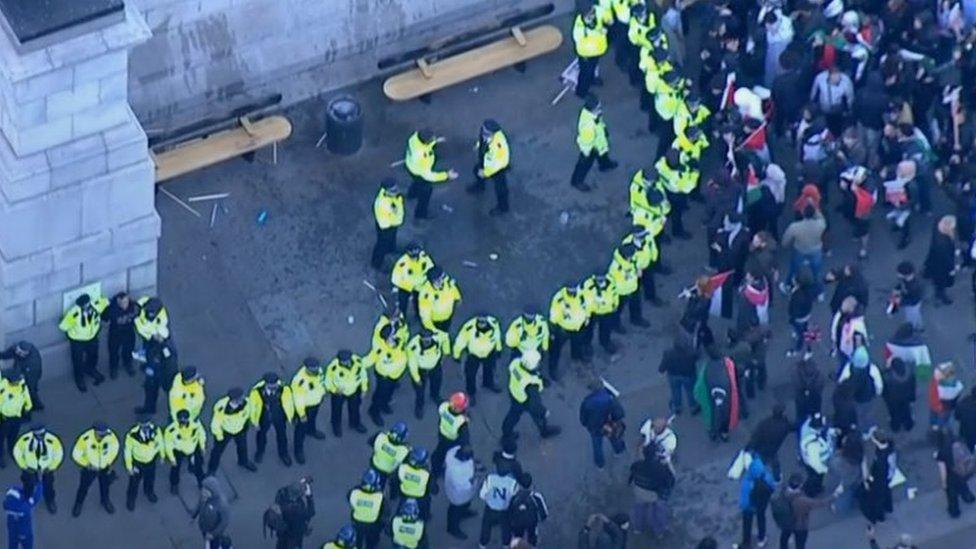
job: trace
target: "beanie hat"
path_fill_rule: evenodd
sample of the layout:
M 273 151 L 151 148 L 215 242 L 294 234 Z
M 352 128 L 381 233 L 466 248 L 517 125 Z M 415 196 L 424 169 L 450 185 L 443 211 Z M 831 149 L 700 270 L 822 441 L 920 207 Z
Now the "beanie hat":
M 856 368 L 866 368 L 869 363 L 869 356 L 866 347 L 862 346 L 856 349 L 851 357 L 851 361 L 852 365 Z

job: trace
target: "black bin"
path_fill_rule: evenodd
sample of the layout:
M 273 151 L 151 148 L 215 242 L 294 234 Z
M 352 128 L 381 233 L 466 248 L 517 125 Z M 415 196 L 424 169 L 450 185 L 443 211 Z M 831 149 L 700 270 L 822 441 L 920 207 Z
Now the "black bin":
M 329 101 L 326 112 L 326 142 L 328 150 L 335 154 L 346 155 L 354 154 L 361 148 L 363 137 L 363 121 L 361 105 L 351 96 L 340 96 Z

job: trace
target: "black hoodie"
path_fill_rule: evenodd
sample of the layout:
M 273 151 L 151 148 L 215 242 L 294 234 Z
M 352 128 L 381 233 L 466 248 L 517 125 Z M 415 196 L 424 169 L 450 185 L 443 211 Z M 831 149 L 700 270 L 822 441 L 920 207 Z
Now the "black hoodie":
M 866 75 L 864 85 L 856 91 L 854 112 L 858 121 L 870 129 L 881 131 L 884 125 L 884 115 L 889 103 L 889 97 L 884 85 L 883 78 L 878 70 L 873 70 Z

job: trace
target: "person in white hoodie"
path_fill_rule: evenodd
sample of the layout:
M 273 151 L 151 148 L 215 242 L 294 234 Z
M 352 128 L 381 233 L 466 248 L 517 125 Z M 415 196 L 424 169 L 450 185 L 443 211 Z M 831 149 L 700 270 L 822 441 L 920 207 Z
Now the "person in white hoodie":
M 764 24 L 767 45 L 764 68 L 764 86 L 771 89 L 774 81 L 784 70 L 780 62 L 780 57 L 794 38 L 794 30 L 791 18 L 784 15 L 779 8 L 769 8 L 765 7 L 760 10 L 758 21 Z
M 511 541 L 511 532 L 508 512 L 512 498 L 517 490 L 517 480 L 510 474 L 501 474 L 500 471 L 501 467 L 496 466 L 496 471 L 488 475 L 480 489 L 480 497 L 485 503 L 479 539 L 479 548 L 484 549 L 490 543 L 493 527 L 498 526 L 501 532 L 502 544 L 506 547 Z M 508 468 L 504 468 L 505 473 L 509 473 Z
M 801 425 L 799 434 L 800 456 L 806 472 L 806 479 L 803 485 L 803 492 L 810 497 L 817 497 L 824 491 L 824 481 L 829 468 L 830 460 L 834 452 L 836 435 L 833 430 L 828 427 L 821 413 L 816 413 L 811 416 Z
M 857 416 L 860 429 L 866 434 L 870 434 L 876 426 L 872 412 L 876 398 L 882 394 L 884 384 L 880 369 L 871 361 L 866 347 L 861 345 L 854 350 L 849 361 L 843 368 L 838 378 L 838 383 L 848 382 L 853 384 L 854 390 L 854 398 L 857 409 Z
M 475 465 L 471 448 L 465 445 L 452 448 L 447 452 L 445 459 L 445 492 L 449 504 L 447 512 L 447 532 L 454 537 L 461 540 L 465 540 L 469 537 L 460 529 L 461 522 L 466 519 L 478 514 L 470 509 L 470 505 L 478 491 L 480 481 L 475 475 Z

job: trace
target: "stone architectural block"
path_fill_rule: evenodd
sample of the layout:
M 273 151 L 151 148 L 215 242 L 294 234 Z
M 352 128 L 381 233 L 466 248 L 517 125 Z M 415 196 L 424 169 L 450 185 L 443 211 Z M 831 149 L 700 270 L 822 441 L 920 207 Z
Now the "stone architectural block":
M 128 272 L 128 287 L 134 289 L 138 289 L 150 287 L 155 287 L 157 284 L 157 277 L 158 267 L 156 261 L 151 261 L 145 264 L 130 268 Z
M 73 137 L 82 137 L 101 132 L 124 123 L 128 120 L 129 106 L 123 102 L 109 104 L 101 104 L 96 108 L 92 108 L 72 115 L 73 131 Z
M 82 268 L 83 279 L 84 283 L 100 280 L 121 271 L 123 278 L 129 266 L 142 264 L 155 259 L 157 252 L 157 242 L 151 241 L 145 243 L 132 245 L 109 254 L 105 254 L 91 258 L 83 263 Z
M 154 210 L 151 214 L 133 221 L 117 226 L 111 230 L 113 247 L 117 249 L 148 241 L 157 241 L 161 234 L 161 221 L 157 213 Z
M 63 314 L 63 297 L 61 293 L 57 293 L 37 298 L 34 302 L 34 319 L 35 323 L 55 322 L 59 322 Z
M 81 269 L 79 265 L 74 266 L 59 270 L 53 270 L 15 285 L 8 285 L 4 290 L 3 301 L 8 307 L 25 303 L 32 303 L 37 296 L 49 294 L 55 292 L 62 292 L 77 287 L 81 282 Z
M 112 235 L 110 231 L 104 231 L 58 246 L 54 248 L 52 253 L 55 270 L 78 265 L 90 257 L 96 257 L 108 253 L 112 250 Z
M 46 194 L 36 198 L 19 202 L 7 207 L 0 203 L 0 249 L 5 257 L 12 260 L 79 238 L 84 234 L 81 229 L 82 225 L 82 201 L 78 199 L 77 192 L 70 189 L 65 189 Z
M 10 285 L 16 285 L 26 281 L 40 276 L 54 269 L 54 255 L 52 249 L 49 249 L 15 260 L 8 262 L 0 260 L 0 265 L 2 265 L 4 272 L 4 283 Z
M 72 89 L 55 92 L 46 97 L 46 118 L 52 120 L 59 119 L 91 108 L 99 104 L 99 84 L 98 80 L 79 83 L 78 81 Z

